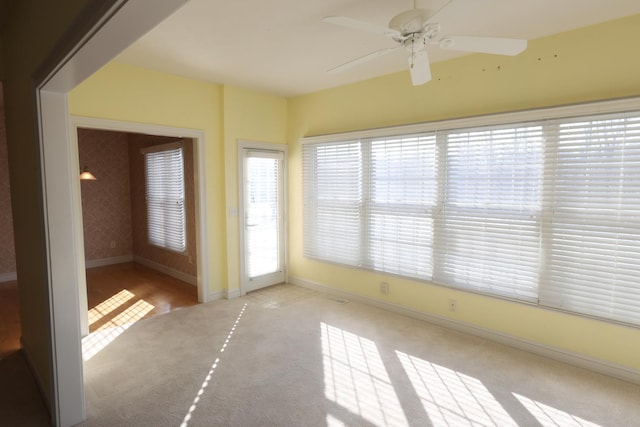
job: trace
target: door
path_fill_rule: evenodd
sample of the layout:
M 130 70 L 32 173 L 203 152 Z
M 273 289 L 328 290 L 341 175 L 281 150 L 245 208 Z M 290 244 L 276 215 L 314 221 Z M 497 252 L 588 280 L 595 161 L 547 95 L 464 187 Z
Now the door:
M 241 147 L 241 156 L 242 180 L 241 184 L 242 216 L 242 239 L 243 243 L 241 264 L 242 272 L 242 292 L 244 293 L 271 285 L 285 282 L 285 203 L 284 199 L 285 191 L 284 179 L 285 151 L 273 149 L 266 149 L 264 144 L 259 145 L 264 148 L 249 147 Z

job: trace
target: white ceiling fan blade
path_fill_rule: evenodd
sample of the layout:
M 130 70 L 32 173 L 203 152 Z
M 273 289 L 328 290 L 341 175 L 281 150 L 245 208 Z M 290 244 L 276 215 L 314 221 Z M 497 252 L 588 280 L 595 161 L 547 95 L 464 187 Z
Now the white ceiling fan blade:
M 361 21 L 356 20 L 351 18 L 340 16 L 330 16 L 323 19 L 324 22 L 344 27 L 363 31 L 368 32 L 380 34 L 392 37 L 393 36 L 398 36 L 401 34 L 399 32 L 389 28 Z
M 452 50 L 470 52 L 483 53 L 514 56 L 525 50 L 527 46 L 527 40 L 516 39 L 485 37 L 457 36 L 450 36 L 442 39 L 439 43 L 440 48 L 447 50 Z
M 355 66 L 373 59 L 384 55 L 401 47 L 400 45 L 395 47 L 382 49 L 376 51 L 333 68 L 327 71 L 328 73 L 333 74 L 338 73 Z
M 413 53 L 409 58 L 411 80 L 413 85 L 416 86 L 424 84 L 431 80 L 431 74 L 429 60 L 428 55 L 426 49 L 423 49 Z

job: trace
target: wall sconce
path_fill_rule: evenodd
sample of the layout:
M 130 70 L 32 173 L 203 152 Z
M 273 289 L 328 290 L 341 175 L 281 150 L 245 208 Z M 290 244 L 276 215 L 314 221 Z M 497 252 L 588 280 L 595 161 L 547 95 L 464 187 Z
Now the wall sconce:
M 87 166 L 84 166 L 81 171 L 80 176 L 80 180 L 96 180 L 96 177 L 90 172 L 89 171 Z

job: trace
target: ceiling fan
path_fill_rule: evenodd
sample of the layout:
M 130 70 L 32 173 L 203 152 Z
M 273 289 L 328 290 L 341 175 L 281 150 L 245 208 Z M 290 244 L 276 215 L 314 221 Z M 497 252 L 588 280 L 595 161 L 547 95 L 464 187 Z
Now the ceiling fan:
M 333 16 L 325 17 L 323 21 L 332 24 L 357 30 L 380 34 L 391 38 L 399 44 L 394 47 L 381 49 L 328 70 L 329 73 L 337 73 L 404 47 L 409 53 L 410 75 L 414 86 L 421 85 L 431 80 L 431 74 L 428 55 L 426 47 L 432 44 L 436 44 L 442 49 L 469 52 L 494 54 L 514 56 L 525 50 L 527 46 L 527 40 L 505 38 L 462 36 L 448 36 L 440 37 L 440 24 L 434 21 L 435 16 L 454 0 L 450 0 L 442 7 L 433 13 L 429 10 L 416 7 L 416 0 L 413 0 L 413 9 L 405 11 L 393 17 L 388 24 L 388 28 L 342 16 Z

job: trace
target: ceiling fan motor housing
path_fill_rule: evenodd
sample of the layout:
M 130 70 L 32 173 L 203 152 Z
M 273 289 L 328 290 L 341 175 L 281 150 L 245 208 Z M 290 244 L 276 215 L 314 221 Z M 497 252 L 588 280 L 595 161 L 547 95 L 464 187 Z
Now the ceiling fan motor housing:
M 399 40 L 407 50 L 415 52 L 424 49 L 435 37 L 439 32 L 440 26 L 436 23 L 432 23 L 425 26 L 423 31 L 418 32 L 407 35 L 403 40 Z
M 406 36 L 423 31 L 424 23 L 430 18 L 430 12 L 425 9 L 413 9 L 400 13 L 392 18 L 389 23 L 389 28 L 397 31 L 404 36 Z

